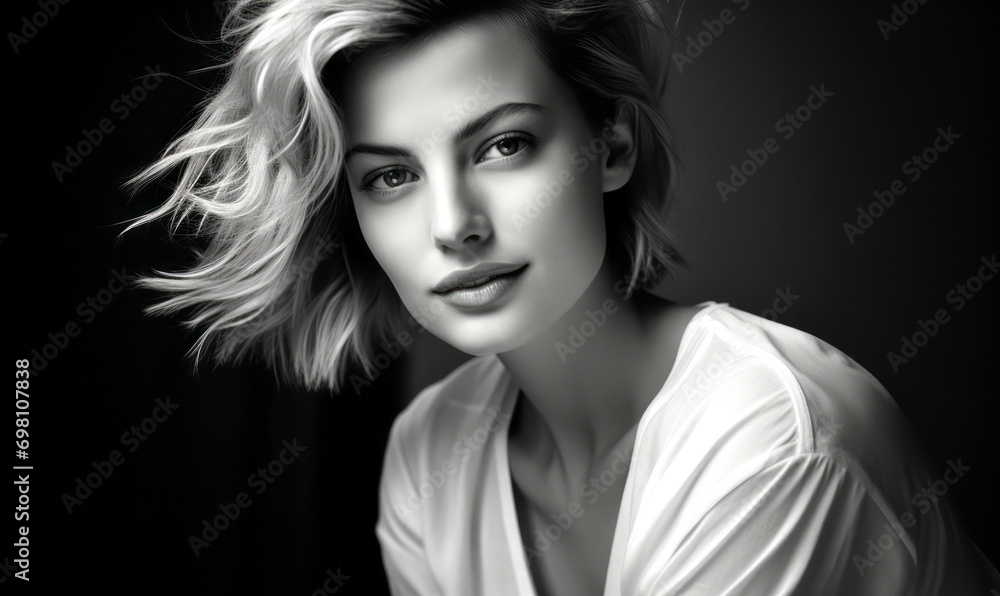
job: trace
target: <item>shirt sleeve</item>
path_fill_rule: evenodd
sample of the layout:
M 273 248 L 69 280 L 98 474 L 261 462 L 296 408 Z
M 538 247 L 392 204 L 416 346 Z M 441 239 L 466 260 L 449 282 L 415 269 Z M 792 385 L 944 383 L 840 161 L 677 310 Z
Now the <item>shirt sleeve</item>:
M 653 533 L 643 532 L 628 548 L 643 551 L 635 558 L 643 562 L 623 576 L 623 594 L 703 596 L 820 596 L 824 595 L 877 596 L 909 596 L 915 569 L 914 557 L 859 481 L 831 457 L 818 454 L 794 455 L 752 476 L 709 508 L 707 514 L 692 524 L 683 540 L 669 553 L 659 549 Z
M 441 594 L 441 589 L 437 584 L 428 565 L 422 537 L 422 523 L 418 500 L 416 508 L 409 506 L 407 499 L 415 494 L 413 478 L 399 436 L 398 419 L 391 431 L 385 454 L 379 490 L 379 516 L 376 526 L 376 535 L 380 544 L 383 563 L 391 592 L 395 596 L 423 596 Z

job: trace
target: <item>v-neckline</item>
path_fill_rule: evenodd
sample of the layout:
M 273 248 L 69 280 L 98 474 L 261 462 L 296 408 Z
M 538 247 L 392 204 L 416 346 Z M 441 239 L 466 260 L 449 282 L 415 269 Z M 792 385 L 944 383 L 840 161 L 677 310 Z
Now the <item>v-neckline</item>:
M 516 507 L 508 450 L 510 423 L 498 431 L 495 453 L 497 469 L 499 473 L 501 520 L 510 552 L 518 593 L 525 596 L 539 596 L 527 560 Z M 629 468 L 626 474 L 623 494 L 615 520 L 615 530 L 612 537 L 612 545 L 607 568 L 609 572 L 616 552 L 614 547 L 619 537 L 618 531 L 625 502 L 625 494 L 631 486 L 638 445 L 649 418 L 674 388 L 690 367 L 690 362 L 684 365 L 684 371 L 679 368 L 683 356 L 696 347 L 688 345 L 692 340 L 693 331 L 708 312 L 729 304 L 710 301 L 696 304 L 702 307 L 688 322 L 682 334 L 672 367 L 663 385 L 649 404 L 637 423 L 631 448 Z M 519 399 L 520 389 L 509 374 L 504 371 L 507 384 L 501 403 L 501 410 L 512 417 Z M 608 575 L 606 571 L 602 595 L 607 596 Z

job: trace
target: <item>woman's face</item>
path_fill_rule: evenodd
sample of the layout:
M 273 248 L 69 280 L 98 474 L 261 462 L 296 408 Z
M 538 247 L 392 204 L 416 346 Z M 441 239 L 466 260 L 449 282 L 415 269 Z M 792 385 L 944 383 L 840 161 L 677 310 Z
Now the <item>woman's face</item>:
M 350 152 L 346 168 L 359 225 L 367 244 L 415 320 L 452 346 L 474 355 L 506 352 L 527 343 L 565 314 L 593 282 L 607 249 L 601 174 L 609 151 L 603 139 L 592 131 L 572 90 L 541 62 L 527 38 L 510 36 L 500 25 L 479 19 L 445 29 L 414 48 L 371 55 L 353 63 L 341 88 Z

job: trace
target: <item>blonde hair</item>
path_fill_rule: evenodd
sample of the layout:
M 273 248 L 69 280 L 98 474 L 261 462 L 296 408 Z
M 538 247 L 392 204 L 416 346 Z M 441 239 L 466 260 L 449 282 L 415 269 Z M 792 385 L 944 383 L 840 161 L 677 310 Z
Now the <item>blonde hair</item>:
M 170 295 L 147 311 L 159 315 L 192 308 L 187 326 L 204 329 L 191 349 L 196 362 L 209 349 L 218 361 L 238 360 L 255 351 L 288 380 L 339 391 L 349 366 L 358 365 L 372 375 L 377 342 L 390 338 L 406 318 L 406 311 L 361 238 L 343 171 L 346 137 L 340 109 L 328 86 L 357 54 L 416 40 L 457 19 L 476 16 L 495 17 L 532 35 L 549 66 L 573 87 L 594 124 L 631 104 L 639 155 L 631 181 L 620 190 L 606 194 L 610 252 L 630 274 L 628 291 L 657 282 L 661 269 L 673 274 L 683 262 L 660 215 L 668 201 L 676 167 L 670 131 L 658 107 L 665 87 L 669 46 L 657 50 L 656 43 L 670 40 L 649 5 L 631 0 L 519 0 L 472 2 L 452 0 L 239 0 L 231 5 L 221 37 L 232 49 L 225 67 L 225 81 L 206 102 L 194 126 L 169 145 L 162 156 L 129 182 L 133 190 L 177 168 L 181 173 L 166 203 L 132 223 L 128 229 L 168 216 L 172 234 L 186 224 L 208 241 L 191 268 L 178 272 L 159 272 L 140 280 L 140 285 Z M 304 275 L 303 260 L 315 259 L 316 247 L 325 242 L 337 250 Z

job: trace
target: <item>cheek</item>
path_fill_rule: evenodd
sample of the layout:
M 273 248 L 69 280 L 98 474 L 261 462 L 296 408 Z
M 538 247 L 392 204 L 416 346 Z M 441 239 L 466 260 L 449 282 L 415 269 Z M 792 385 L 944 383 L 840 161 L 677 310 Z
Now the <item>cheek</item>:
M 375 205 L 367 204 L 357 201 L 355 205 L 359 226 L 368 248 L 390 280 L 402 299 L 406 301 L 408 291 L 416 285 L 416 280 L 412 278 L 417 270 L 414 247 L 416 241 L 414 237 L 417 227 L 412 224 L 414 220 L 405 213 L 400 213 L 400 209 L 382 209 Z
M 600 158 L 592 160 L 572 149 L 563 149 L 557 156 L 540 162 L 538 167 L 532 168 L 512 186 L 502 189 L 496 200 L 505 204 L 505 208 L 497 211 L 497 228 L 510 234 L 534 256 L 554 262 L 586 262 L 603 259 L 606 242 L 606 233 L 600 171 Z

